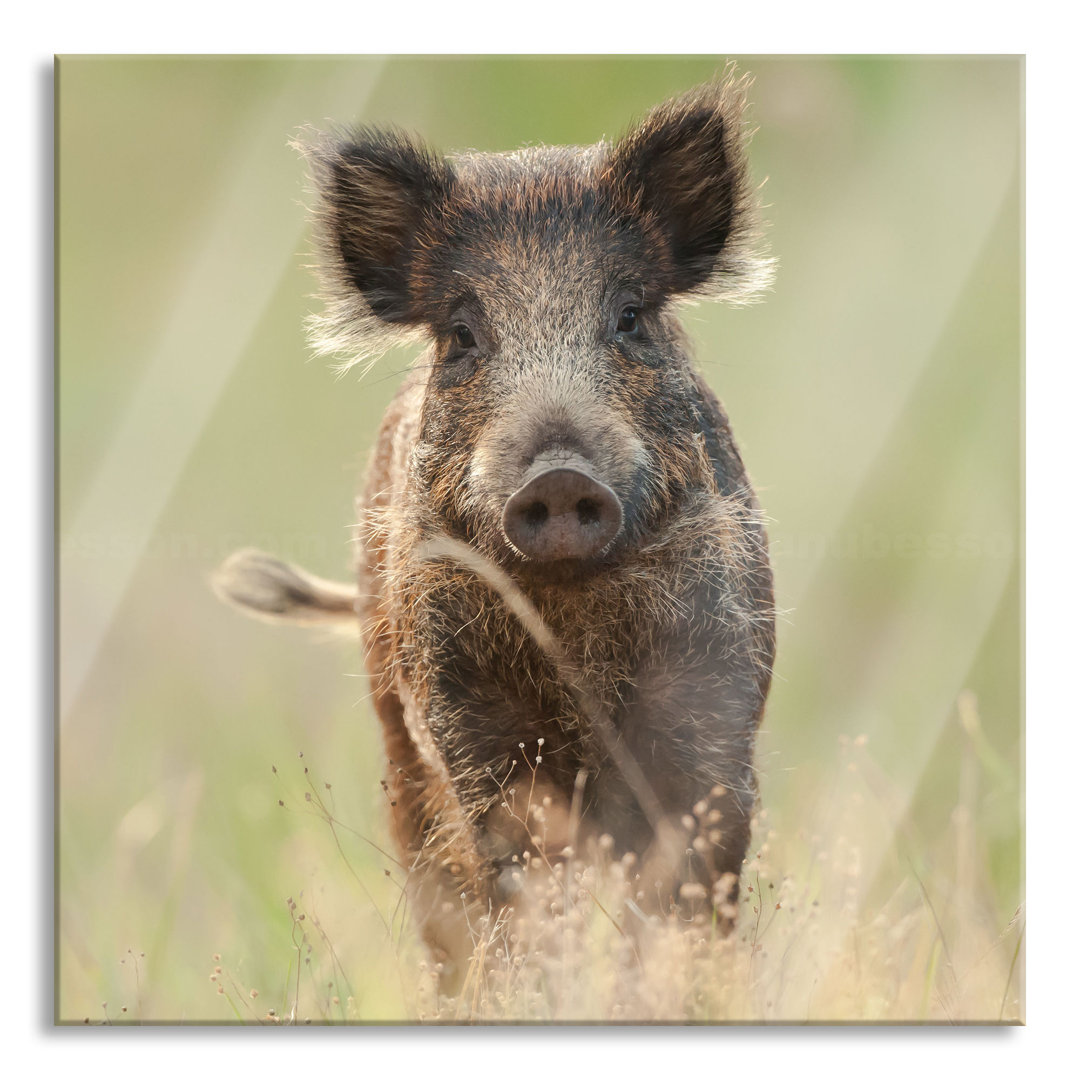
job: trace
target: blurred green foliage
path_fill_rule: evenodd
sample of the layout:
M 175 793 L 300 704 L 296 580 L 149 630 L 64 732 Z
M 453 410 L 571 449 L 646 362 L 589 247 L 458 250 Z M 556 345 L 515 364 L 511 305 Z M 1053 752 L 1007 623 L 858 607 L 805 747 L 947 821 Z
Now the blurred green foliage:
M 408 996 L 382 921 L 395 915 L 395 891 L 380 855 L 352 833 L 330 831 L 302 797 L 307 778 L 334 803 L 335 817 L 383 845 L 382 753 L 356 648 L 246 621 L 218 604 L 206 584 L 211 569 L 236 546 L 258 545 L 334 578 L 348 574 L 352 494 L 381 413 L 410 354 L 394 352 L 361 381 L 307 360 L 302 322 L 313 308 L 299 156 L 286 143 L 306 123 L 386 122 L 419 132 L 439 147 L 510 150 L 524 143 L 583 143 L 617 135 L 636 114 L 721 70 L 725 58 L 63 58 L 57 67 L 60 630 L 57 1017 L 113 1016 L 229 1020 L 208 976 L 221 953 L 240 982 L 278 1000 L 298 961 L 286 897 L 304 895 L 339 951 L 352 956 L 353 1017 L 402 1017 Z M 839 738 L 861 735 L 902 802 L 911 857 L 932 896 L 940 839 L 957 805 L 964 740 L 955 703 L 965 688 L 977 696 L 982 753 L 977 785 L 980 902 L 1002 926 L 1022 899 L 1022 114 L 1019 58 L 738 58 L 754 76 L 752 168 L 764 185 L 769 240 L 780 265 L 774 292 L 752 309 L 690 308 L 686 317 L 703 369 L 725 403 L 770 522 L 782 619 L 776 677 L 759 749 L 763 802 L 791 860 L 799 858 L 799 832 L 826 822 Z

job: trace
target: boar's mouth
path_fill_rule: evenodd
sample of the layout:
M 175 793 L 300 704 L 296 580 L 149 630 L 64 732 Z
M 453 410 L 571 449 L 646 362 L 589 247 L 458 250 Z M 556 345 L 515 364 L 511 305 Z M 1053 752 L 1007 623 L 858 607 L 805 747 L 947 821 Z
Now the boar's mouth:
M 540 457 L 526 474 L 523 484 L 507 499 L 502 516 L 502 527 L 508 542 L 528 561 L 541 564 L 584 564 L 596 559 L 608 551 L 623 527 L 623 508 L 614 491 L 595 476 L 589 463 L 578 455 L 556 461 Z

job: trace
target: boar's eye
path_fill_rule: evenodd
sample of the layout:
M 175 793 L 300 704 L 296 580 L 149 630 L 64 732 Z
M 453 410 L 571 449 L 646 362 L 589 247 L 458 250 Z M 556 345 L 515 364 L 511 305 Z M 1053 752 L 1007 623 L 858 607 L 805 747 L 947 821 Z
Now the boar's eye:
M 633 334 L 639 329 L 639 312 L 637 308 L 633 306 L 627 306 L 622 309 L 617 324 L 617 329 L 619 333 L 628 334 Z
M 466 351 L 476 346 L 475 338 L 469 327 L 463 323 L 456 323 L 451 330 L 451 336 L 453 343 L 457 350 Z

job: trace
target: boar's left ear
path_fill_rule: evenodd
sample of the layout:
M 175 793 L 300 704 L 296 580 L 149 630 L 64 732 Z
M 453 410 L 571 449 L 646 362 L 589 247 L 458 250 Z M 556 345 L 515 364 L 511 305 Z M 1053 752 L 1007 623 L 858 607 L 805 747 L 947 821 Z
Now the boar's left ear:
M 437 216 L 453 180 L 449 165 L 418 142 L 397 131 L 361 127 L 346 134 L 321 135 L 297 144 L 308 159 L 317 202 L 314 215 L 320 250 L 320 268 L 325 312 L 309 320 L 310 339 L 317 353 L 345 353 L 344 369 L 364 358 L 374 359 L 385 347 L 422 334 L 423 322 L 410 278 L 410 263 L 427 227 Z
M 759 250 L 756 195 L 749 175 L 743 114 L 749 79 L 729 79 L 707 84 L 654 109 L 609 151 L 603 178 L 613 186 L 618 206 L 641 221 L 649 238 L 657 241 L 661 282 L 668 295 L 746 303 L 772 282 L 773 261 Z

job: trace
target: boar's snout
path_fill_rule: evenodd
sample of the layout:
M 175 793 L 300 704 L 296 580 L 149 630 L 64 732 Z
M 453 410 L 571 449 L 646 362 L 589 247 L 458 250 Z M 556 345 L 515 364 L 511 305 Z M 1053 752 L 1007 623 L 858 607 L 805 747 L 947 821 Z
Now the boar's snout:
M 623 524 L 621 503 L 611 488 L 594 477 L 588 463 L 577 455 L 561 460 L 544 455 L 536 460 L 526 476 L 523 485 L 506 501 L 502 522 L 506 536 L 517 550 L 528 558 L 540 562 L 563 560 L 581 560 L 601 554 L 618 534 Z

